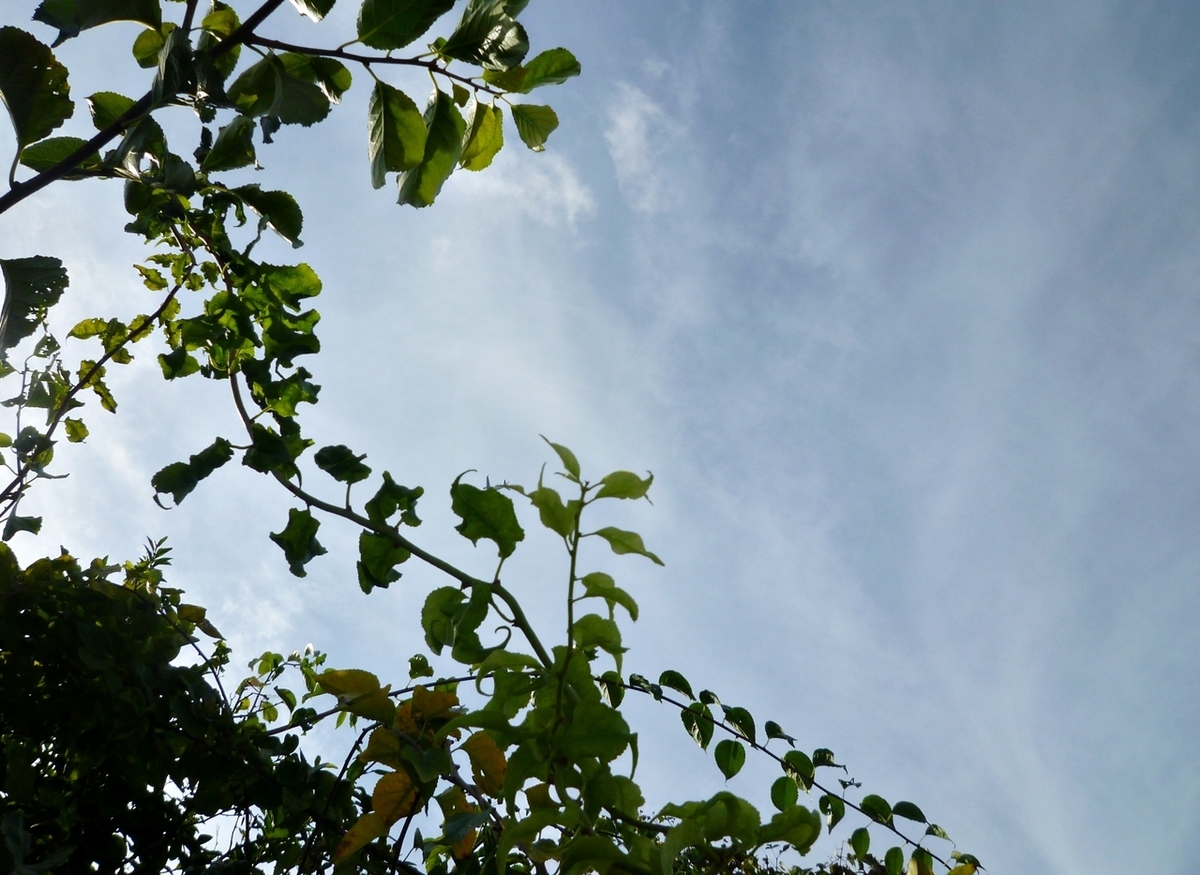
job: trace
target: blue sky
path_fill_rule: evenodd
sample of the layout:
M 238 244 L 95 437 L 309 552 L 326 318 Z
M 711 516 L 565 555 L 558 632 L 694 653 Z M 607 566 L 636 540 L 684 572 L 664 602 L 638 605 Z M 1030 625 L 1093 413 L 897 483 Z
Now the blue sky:
M 289 188 L 306 208 L 306 248 L 269 250 L 274 259 L 303 257 L 324 277 L 320 405 L 307 418 L 320 441 L 348 443 L 428 494 L 422 541 L 484 574 L 489 562 L 451 532 L 446 486 L 463 469 L 528 483 L 547 456 L 539 432 L 573 447 L 590 470 L 652 469 L 655 505 L 615 510 L 613 521 L 639 528 L 667 566 L 594 557 L 642 602 L 626 667 L 650 675 L 670 667 L 799 736 L 803 747 L 831 746 L 871 791 L 913 800 L 996 873 L 1193 872 L 1200 849 L 1200 473 L 1200 130 L 1200 20 L 1187 4 L 534 2 L 523 16 L 536 46 L 568 45 L 582 60 L 585 75 L 549 95 L 563 122 L 542 156 L 509 145 L 485 174 L 456 173 L 433 209 L 396 208 L 393 193 L 371 191 L 364 156 L 365 78 L 321 129 L 282 131 L 254 181 Z M 115 380 L 122 415 L 92 422 L 93 438 L 69 452 L 72 479 L 40 488 L 48 529 L 22 553 L 65 543 L 81 554 L 133 555 L 146 535 L 169 534 L 178 556 L 175 581 L 208 606 L 241 654 L 317 643 L 336 662 L 399 675 L 418 642 L 412 612 L 436 577 L 415 568 L 390 590 L 363 597 L 352 582 L 352 533 L 326 525 L 328 555 L 301 582 L 289 577 L 266 533 L 282 526 L 288 504 L 246 471 L 223 471 L 169 515 L 149 503 L 148 476 L 236 427 L 227 400 L 210 385 L 166 386 L 146 354 Z M 60 185 L 0 220 L 0 255 L 60 254 L 73 273 L 62 322 L 97 312 L 141 312 L 146 300 L 128 266 L 144 253 L 123 235 L 115 188 Z M 669 713 L 642 708 L 643 776 L 654 802 L 711 795 L 721 782 Z M 506 575 L 543 621 L 557 623 L 561 569 L 551 539 L 531 536 Z M 131 60 L 82 69 L 136 32 L 117 25 L 65 46 L 77 96 L 141 80 Z M 355 11 L 343 0 L 327 27 L 285 13 L 290 33 L 332 46 Z M 771 770 L 753 765 L 730 788 L 764 802 Z

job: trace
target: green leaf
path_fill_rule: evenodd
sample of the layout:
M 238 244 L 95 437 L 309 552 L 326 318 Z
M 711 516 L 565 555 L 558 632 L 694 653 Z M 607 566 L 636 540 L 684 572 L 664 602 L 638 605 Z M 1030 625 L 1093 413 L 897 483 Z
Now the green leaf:
M 653 474 L 644 480 L 631 472 L 625 471 L 616 471 L 605 476 L 601 482 L 602 486 L 596 496 L 598 498 L 638 499 L 646 496 L 653 481 Z
M 73 114 L 74 105 L 69 97 L 68 72 L 66 67 L 58 62 L 51 50 L 31 35 L 15 27 L 0 27 L 0 95 L 8 110 L 16 135 L 19 149 L 46 137 Z
M 785 771 L 796 779 L 806 790 L 811 787 L 814 779 L 814 766 L 806 754 L 798 750 L 787 751 L 782 760 L 782 764 Z
M 405 172 L 399 182 L 399 203 L 421 208 L 432 204 L 456 165 L 461 154 L 463 136 L 466 124 L 452 98 L 440 90 L 435 90 L 424 116 L 427 132 L 424 154 L 420 164 Z
M 856 856 L 860 861 L 864 861 L 869 850 L 870 842 L 870 836 L 869 831 L 865 828 L 857 828 L 852 834 L 849 840 L 849 843 Z
M 303 224 L 302 212 L 295 198 L 287 192 L 277 190 L 263 191 L 256 183 L 239 187 L 232 190 L 266 222 L 268 226 L 296 248 L 302 244 L 299 238 Z
M 452 510 L 462 521 L 455 530 L 476 544 L 480 538 L 486 538 L 496 543 L 500 557 L 505 558 L 514 552 L 516 544 L 524 539 L 524 533 L 517 520 L 512 500 L 496 488 L 480 489 L 474 486 L 460 482 L 463 475 L 459 475 L 451 486 Z
M 35 535 L 41 531 L 42 517 L 26 517 L 13 514 L 8 517 L 3 530 L 2 541 L 8 542 L 17 532 L 29 532 Z
M 417 167 L 424 157 L 427 137 L 425 121 L 415 104 L 405 93 L 382 82 L 377 82 L 371 94 L 368 109 L 368 154 L 371 165 L 372 185 L 379 189 L 385 182 L 386 173 L 390 171 L 401 172 Z
M 371 469 L 361 462 L 367 455 L 356 455 L 350 448 L 343 445 L 325 446 L 315 454 L 314 461 L 319 468 L 327 473 L 337 481 L 349 484 L 357 483 L 370 477 Z
M 279 56 L 285 69 L 289 74 L 307 82 L 317 85 L 331 103 L 339 103 L 343 94 L 352 86 L 352 75 L 347 67 L 336 59 L 322 56 L 293 53 L 285 53 Z
M 575 621 L 572 632 L 577 646 L 582 649 L 597 647 L 611 654 L 618 656 L 626 650 L 621 645 L 621 637 L 619 629 L 615 622 L 595 614 L 588 614 Z
M 426 643 L 435 655 L 440 655 L 444 646 L 453 642 L 453 622 L 460 606 L 466 598 L 458 588 L 446 586 L 437 588 L 430 592 L 423 605 L 421 615 L 422 627 L 424 631 Z
M 814 766 L 820 767 L 846 768 L 835 762 L 834 754 L 830 749 L 821 748 L 813 751 L 812 760 Z
M 33 334 L 48 312 L 58 301 L 70 281 L 60 259 L 46 256 L 34 256 L 15 259 L 0 259 L 0 270 L 5 286 L 3 313 L 0 317 L 0 358 L 17 343 Z
M 660 674 L 658 683 L 662 686 L 671 688 L 683 693 L 690 699 L 694 700 L 695 698 L 690 684 L 684 676 L 677 671 L 667 670 Z
M 951 840 L 944 829 L 936 824 L 929 824 L 926 829 L 925 835 L 934 836 L 949 841 Z
M 567 79 L 581 74 L 581 66 L 573 54 L 565 48 L 554 48 L 541 53 L 527 64 L 504 71 L 485 70 L 484 80 L 509 92 L 525 94 L 542 85 L 563 84 Z
M 544 145 L 550 135 L 559 125 L 558 117 L 550 106 L 523 104 L 513 104 L 510 109 L 520 137 L 527 147 L 536 152 L 544 151 Z
M 499 107 L 476 102 L 459 160 L 460 166 L 471 171 L 480 171 L 489 166 L 503 145 L 503 113 Z
M 776 780 L 772 785 L 770 793 L 772 802 L 779 811 L 784 811 L 795 805 L 798 799 L 799 789 L 795 780 L 787 774 Z
M 769 823 L 763 826 L 759 833 L 758 841 L 764 844 L 770 842 L 783 841 L 789 843 L 801 854 L 806 854 L 820 835 L 820 817 L 815 813 L 802 806 L 794 805 L 776 814 Z
M 743 767 L 746 757 L 745 747 L 739 742 L 731 739 L 725 739 L 717 743 L 714 755 L 718 767 L 727 780 L 735 776 Z
M 768 739 L 781 739 L 786 740 L 789 744 L 794 746 L 795 742 L 795 738 L 787 734 L 778 723 L 771 721 L 767 721 L 764 727 L 764 730 Z
M 892 810 L 888 803 L 880 796 L 873 794 L 867 794 L 859 803 L 860 807 L 865 814 L 873 820 L 884 825 L 889 825 L 892 820 Z
M 365 45 L 377 49 L 397 49 L 406 46 L 424 34 L 440 16 L 453 7 L 455 0 L 365 0 L 361 8 L 357 24 L 358 39 Z
M 39 173 L 53 167 L 86 145 L 86 141 L 77 137 L 51 137 L 25 147 L 21 152 L 20 163 Z M 100 165 L 99 154 L 93 153 L 78 164 L 80 170 L 94 169 Z
M 166 38 L 176 26 L 173 22 L 167 22 L 161 29 L 153 28 L 142 31 L 135 39 L 131 49 L 135 60 L 142 69 L 152 69 L 158 67 L 159 57 L 166 42 Z
M 636 554 L 645 556 L 660 566 L 664 564 L 659 557 L 645 549 L 641 536 L 634 532 L 622 530 L 612 527 L 605 527 L 591 534 L 601 537 L 608 542 L 613 552 L 617 554 Z
M 433 677 L 436 673 L 423 654 L 417 654 L 409 658 L 409 679 L 416 679 L 422 677 Z
M 468 4 L 457 28 L 438 49 L 443 56 L 482 66 L 487 70 L 507 70 L 520 64 L 529 50 L 528 38 L 522 25 L 508 15 L 502 3 L 473 2 Z
M 933 875 L 933 862 L 932 857 L 928 851 L 921 847 L 917 847 L 911 853 L 909 865 L 909 875 Z M 957 869 L 962 867 L 954 867 Z
M 322 20 L 327 15 L 334 5 L 337 0 L 292 0 L 292 2 L 299 12 L 315 22 Z
M 611 576 L 601 572 L 594 572 L 584 576 L 581 580 L 585 588 L 584 599 L 593 597 L 602 598 L 609 604 L 611 610 L 614 605 L 620 605 L 626 609 L 632 620 L 636 622 L 639 612 L 637 603 L 627 592 L 616 586 Z
M 238 115 L 228 124 L 220 128 L 218 135 L 211 149 L 201 163 L 201 168 L 209 173 L 239 168 L 255 163 L 256 157 L 252 137 L 255 127 L 255 120 L 244 115 Z
M 417 516 L 415 510 L 417 501 L 424 493 L 423 487 L 409 488 L 395 483 L 388 471 L 383 473 L 383 483 L 375 495 L 365 506 L 369 519 L 378 525 L 388 525 L 388 519 L 398 511 L 401 513 L 401 523 L 414 527 L 420 525 L 421 521 Z
M 605 762 L 609 762 L 621 755 L 630 743 L 631 736 L 628 725 L 618 711 L 598 701 L 582 701 L 575 708 L 570 722 L 556 739 L 559 750 L 575 761 L 588 757 L 596 757 Z
M 70 443 L 79 443 L 84 441 L 88 437 L 89 432 L 85 424 L 81 419 L 68 417 L 64 421 L 65 428 L 68 439 Z
M 575 531 L 578 509 L 578 501 L 564 504 L 558 492 L 548 487 L 543 487 L 540 482 L 538 488 L 530 492 L 528 496 L 531 502 L 539 511 L 539 517 L 542 524 L 564 538 L 570 537 Z
M 33 15 L 33 19 L 57 28 L 60 32 L 55 45 L 76 36 L 83 30 L 116 21 L 129 21 L 138 22 L 157 30 L 162 25 L 161 10 L 158 0 L 43 0 Z
M 625 689 L 620 674 L 611 670 L 603 673 L 597 681 L 605 698 L 613 708 L 619 707 L 624 697 Z
M 189 457 L 188 462 L 177 462 L 167 466 L 153 476 L 151 482 L 156 494 L 171 494 L 176 506 L 204 479 L 229 461 L 234 453 L 231 443 L 223 438 L 217 438 L 214 443 L 200 452 Z
M 681 711 L 681 719 L 690 736 L 699 744 L 701 748 L 706 750 L 712 738 L 714 731 L 714 723 L 708 706 L 698 702 L 694 702 L 686 709 Z
M 542 439 L 556 452 L 568 474 L 578 482 L 581 474 L 581 467 L 575 455 L 571 450 L 564 446 L 550 441 L 542 434 Z
M 906 801 L 898 801 L 892 808 L 892 814 L 915 822 L 924 823 L 928 822 L 920 808 L 913 803 Z
M 280 533 L 270 533 L 269 538 L 283 550 L 291 573 L 298 577 L 306 576 L 305 565 L 315 557 L 323 554 L 327 551 L 315 538 L 321 522 L 313 517 L 309 510 L 292 508 L 289 512 L 288 525 Z
M 94 126 L 99 130 L 105 129 L 132 108 L 136 102 L 132 99 L 114 92 L 97 92 L 88 97 L 87 101 Z
M 730 724 L 752 744 L 756 741 L 755 723 L 752 716 L 746 709 L 739 707 L 722 706 L 726 722 Z
M 836 826 L 842 820 L 845 814 L 845 803 L 841 798 L 830 794 L 825 794 L 820 797 L 818 805 L 821 812 L 825 814 L 829 832 Z
M 364 531 L 359 536 L 360 559 L 357 564 L 357 569 L 360 588 L 368 594 L 374 587 L 387 588 L 390 583 L 399 579 L 401 575 L 395 570 L 395 566 L 406 561 L 411 555 L 408 550 L 395 544 L 392 539 L 386 536 Z
M 248 116 L 269 116 L 284 124 L 299 124 L 306 127 L 322 120 L 330 112 L 330 98 L 317 83 L 317 70 L 310 56 L 293 53 L 281 55 L 271 54 L 243 72 L 227 89 L 227 95 L 240 112 Z
M 884 863 L 887 875 L 902 875 L 904 864 L 904 851 L 899 847 L 892 847 L 886 853 L 884 859 Z

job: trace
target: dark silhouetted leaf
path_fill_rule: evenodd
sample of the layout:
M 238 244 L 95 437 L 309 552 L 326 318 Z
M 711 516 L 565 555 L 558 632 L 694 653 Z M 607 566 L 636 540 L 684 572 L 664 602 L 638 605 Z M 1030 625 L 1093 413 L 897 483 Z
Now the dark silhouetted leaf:
M 461 483 L 461 474 L 451 486 L 452 510 L 462 521 L 455 530 L 476 544 L 481 537 L 491 540 L 497 545 L 501 559 L 511 555 L 517 543 L 524 539 L 524 532 L 517 520 L 512 501 L 508 496 L 494 488 L 480 489 L 469 484 Z
M 454 0 L 365 0 L 361 8 L 357 24 L 358 39 L 365 45 L 377 49 L 396 49 L 404 47 L 424 34 L 440 16 L 454 7 Z
M 350 448 L 343 445 L 335 445 L 321 448 L 314 456 L 314 461 L 317 466 L 339 482 L 350 484 L 357 483 L 370 477 L 371 469 L 361 462 L 367 455 L 356 455 Z
M 739 742 L 731 739 L 725 739 L 717 743 L 714 754 L 718 767 L 727 780 L 735 776 L 743 767 L 746 757 L 745 747 Z
M 298 509 L 294 508 L 289 511 L 288 525 L 280 533 L 270 533 L 270 538 L 283 550 L 291 572 L 298 577 L 306 576 L 305 565 L 314 558 L 325 553 L 325 548 L 315 539 L 321 523 L 306 509 Z
M 68 72 L 66 67 L 58 62 L 51 50 L 31 35 L 15 27 L 0 27 L 0 94 L 8 110 L 20 149 L 47 136 L 72 115 L 75 104 L 69 97 Z

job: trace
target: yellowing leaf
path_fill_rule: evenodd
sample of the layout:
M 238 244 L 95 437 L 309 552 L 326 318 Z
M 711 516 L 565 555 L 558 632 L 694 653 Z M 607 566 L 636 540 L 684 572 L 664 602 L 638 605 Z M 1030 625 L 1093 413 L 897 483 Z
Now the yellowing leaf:
M 474 778 L 476 783 L 483 792 L 491 796 L 498 797 L 502 790 L 507 764 L 503 754 L 491 736 L 485 732 L 477 732 L 469 737 L 462 746 L 470 758 Z
M 378 762 L 398 769 L 403 768 L 403 761 L 400 756 L 401 743 L 398 737 L 390 731 L 384 728 L 378 728 L 372 732 L 366 748 L 359 756 L 359 760 L 365 762 Z
M 388 826 L 380 815 L 374 811 L 363 815 L 342 839 L 334 853 L 334 862 L 339 863 L 372 841 L 386 835 L 388 831 Z
M 376 785 L 372 797 L 372 804 L 375 812 L 389 825 L 404 817 L 411 815 L 418 809 L 420 800 L 417 790 L 408 774 L 402 770 L 385 774 Z
M 376 675 L 364 670 L 354 669 L 346 670 L 329 670 L 317 676 L 316 681 L 324 692 L 349 699 L 358 696 L 380 689 L 380 683 Z
M 390 686 L 374 690 L 362 695 L 352 698 L 346 705 L 347 710 L 353 714 L 386 724 L 392 724 L 395 715 L 396 707 L 388 695 Z
M 435 690 L 431 691 L 419 686 L 414 689 L 412 699 L 412 710 L 414 717 L 428 721 L 437 718 L 451 718 L 450 710 L 459 704 L 458 697 L 453 693 Z
M 948 872 L 947 875 L 975 875 L 977 868 L 974 864 L 965 863 L 955 867 Z

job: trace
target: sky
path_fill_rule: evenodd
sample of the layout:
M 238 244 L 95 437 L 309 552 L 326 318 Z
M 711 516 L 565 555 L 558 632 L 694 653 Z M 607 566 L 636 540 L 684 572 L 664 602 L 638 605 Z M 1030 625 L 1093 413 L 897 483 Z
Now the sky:
M 435 207 L 417 212 L 370 188 L 365 153 L 365 74 L 328 122 L 311 130 L 285 129 L 238 180 L 288 188 L 305 208 L 304 249 L 266 242 L 263 257 L 307 260 L 323 277 L 319 405 L 304 416 L 319 443 L 347 443 L 402 482 L 426 486 L 419 541 L 480 575 L 491 573 L 489 553 L 455 536 L 446 488 L 461 471 L 528 484 L 552 457 L 539 434 L 572 447 L 588 472 L 653 471 L 653 503 L 598 512 L 606 522 L 638 529 L 667 565 L 592 553 L 641 602 L 641 620 L 627 632 L 626 670 L 654 676 L 668 667 L 790 731 L 804 748 L 831 747 L 869 791 L 912 800 L 995 873 L 1194 873 L 1200 850 L 1200 378 L 1200 9 L 1169 3 L 550 2 L 535 0 L 522 16 L 535 47 L 568 46 L 583 62 L 583 76 L 544 94 L 563 121 L 540 156 L 525 151 L 514 136 L 486 173 L 453 175 Z M 243 657 L 315 643 L 338 666 L 364 666 L 401 680 L 420 636 L 413 614 L 437 576 L 414 566 L 392 589 L 363 596 L 354 584 L 352 532 L 327 522 L 320 537 L 331 551 L 295 580 L 266 534 L 283 526 L 289 502 L 250 472 L 229 465 L 169 514 L 150 502 L 152 472 L 238 430 L 226 396 L 197 378 L 167 386 L 148 353 L 111 379 L 120 414 L 91 413 L 88 443 L 61 450 L 71 478 L 41 485 L 29 503 L 47 516 L 43 535 L 15 542 L 22 557 L 65 544 L 78 555 L 134 556 L 147 536 L 169 535 L 176 559 L 171 581 L 205 606 Z M 144 312 L 148 299 L 129 266 L 147 253 L 127 234 L 116 187 L 57 184 L 0 219 L 0 257 L 59 254 L 73 276 L 59 325 L 90 315 Z M 711 796 L 723 782 L 669 712 L 638 702 L 628 708 L 643 741 L 639 773 L 652 803 Z M 103 88 L 141 94 L 144 76 L 123 52 L 137 28 L 116 24 L 62 46 L 77 98 Z M 560 624 L 563 559 L 529 516 L 529 536 L 504 573 L 538 623 Z M 322 26 L 283 10 L 281 32 L 330 47 L 348 38 L 356 11 L 344 0 Z M 763 804 L 774 770 L 754 759 L 728 787 Z M 5 0 L 5 21 L 27 17 L 23 2 Z M 428 83 L 394 77 L 416 97 Z

